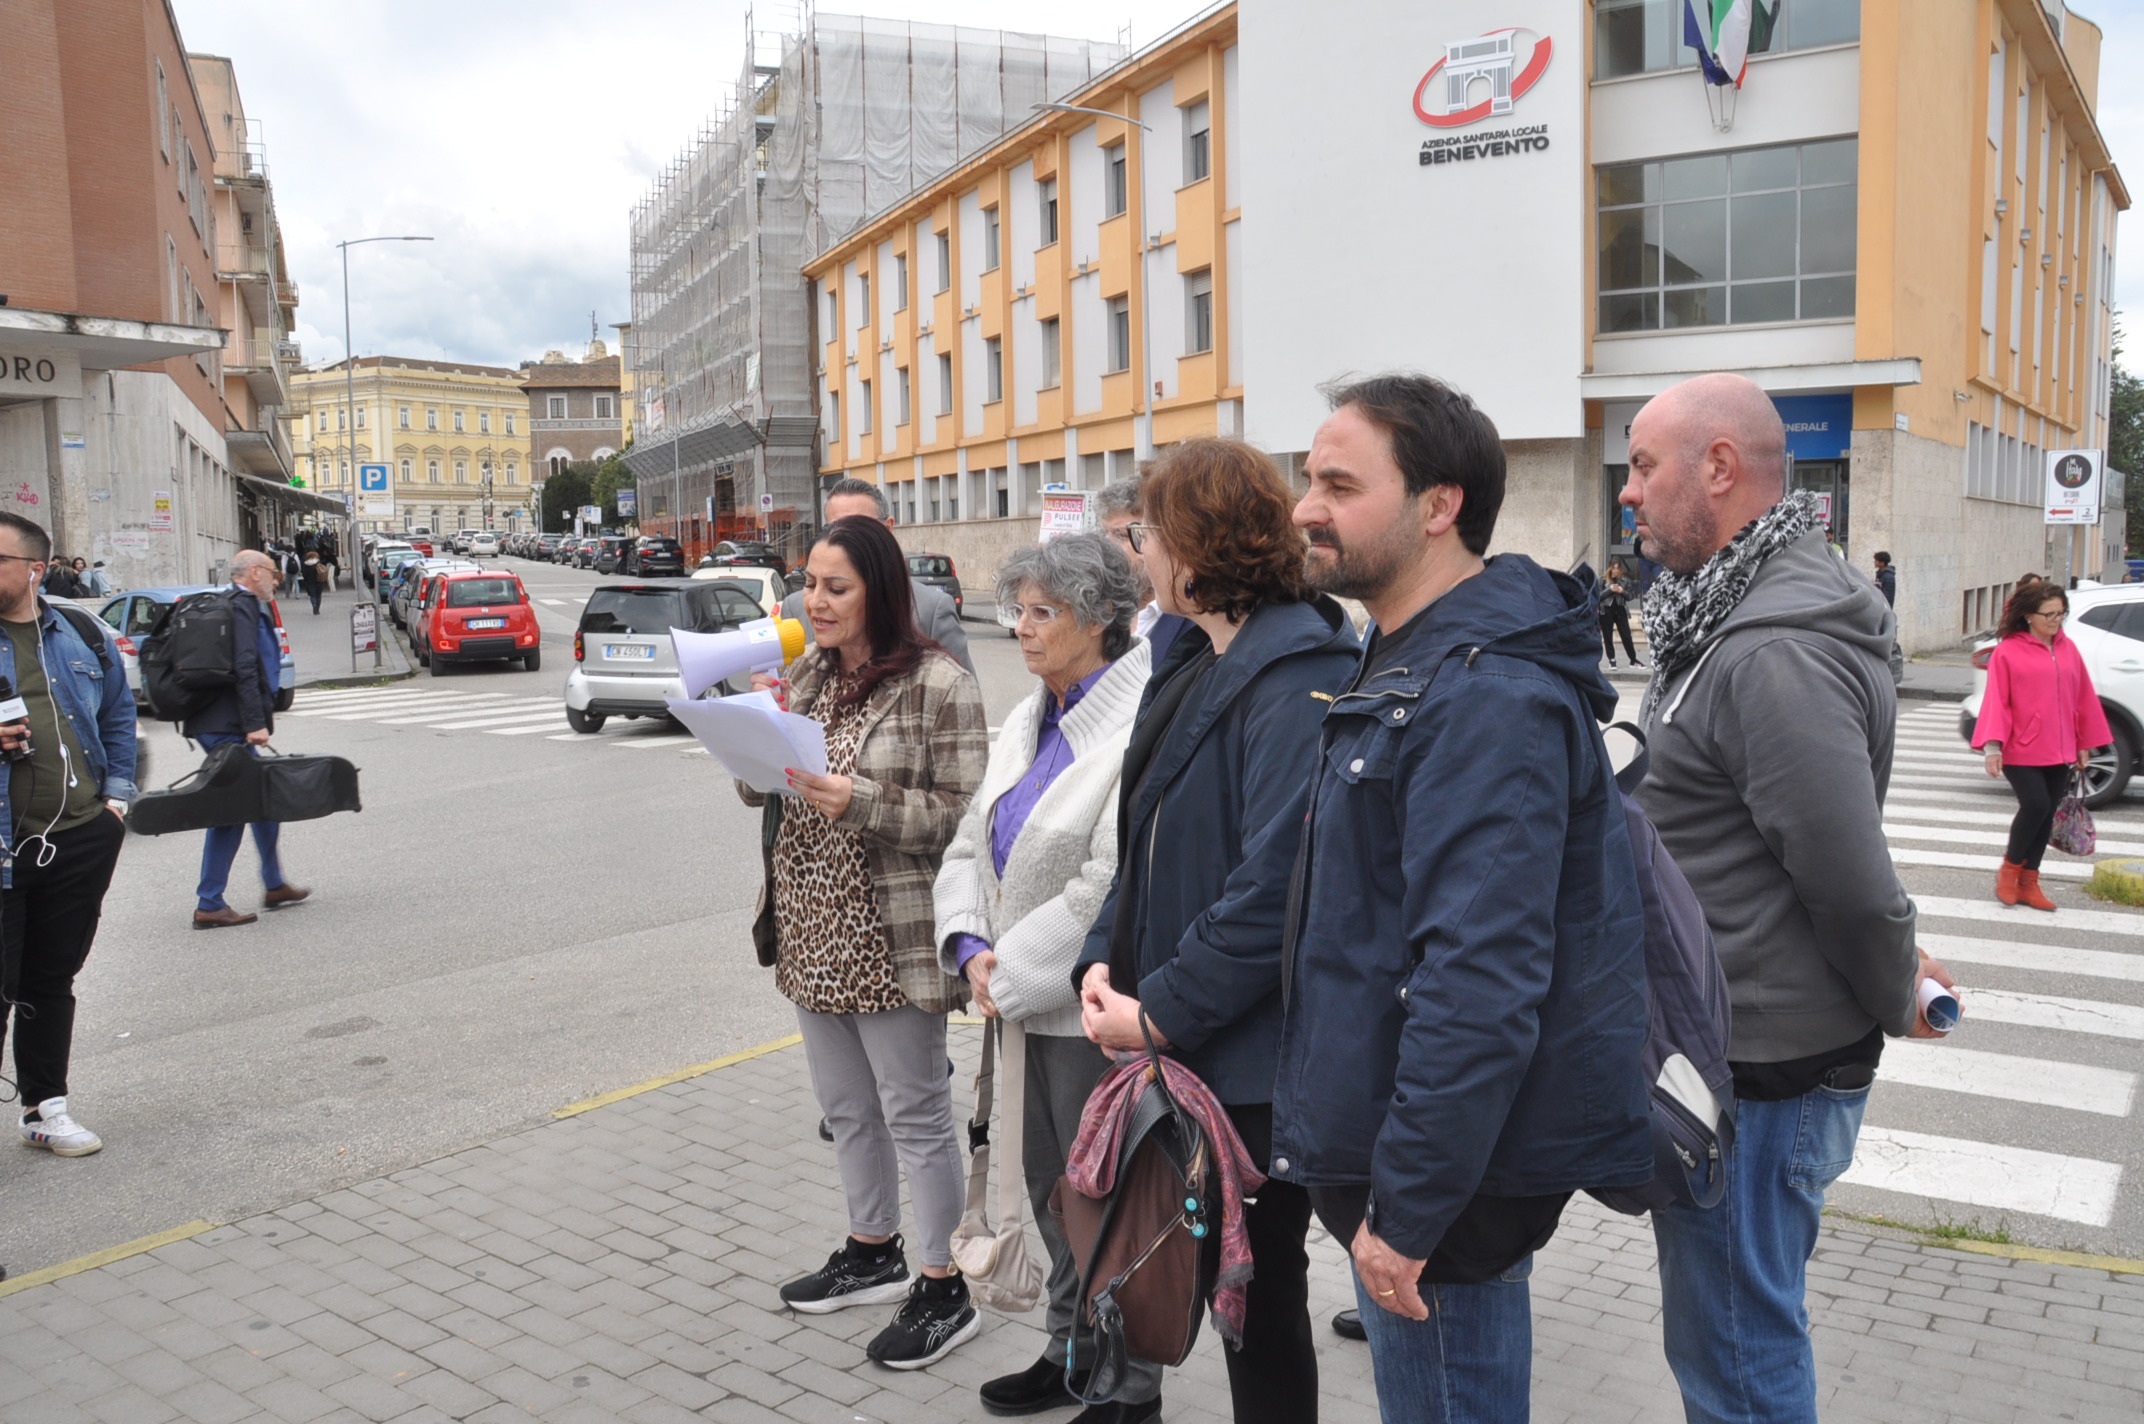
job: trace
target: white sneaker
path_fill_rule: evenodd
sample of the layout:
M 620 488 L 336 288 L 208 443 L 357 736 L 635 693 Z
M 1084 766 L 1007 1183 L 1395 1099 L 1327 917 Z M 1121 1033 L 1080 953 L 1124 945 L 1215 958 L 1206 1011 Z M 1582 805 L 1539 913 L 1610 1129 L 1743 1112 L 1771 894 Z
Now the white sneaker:
M 90 1155 L 100 1150 L 103 1144 L 100 1138 L 70 1117 L 66 1097 L 54 1097 L 41 1102 L 37 1108 L 39 1119 L 33 1122 L 25 1118 L 20 1122 L 21 1137 L 27 1145 L 48 1148 L 57 1155 L 71 1157 Z

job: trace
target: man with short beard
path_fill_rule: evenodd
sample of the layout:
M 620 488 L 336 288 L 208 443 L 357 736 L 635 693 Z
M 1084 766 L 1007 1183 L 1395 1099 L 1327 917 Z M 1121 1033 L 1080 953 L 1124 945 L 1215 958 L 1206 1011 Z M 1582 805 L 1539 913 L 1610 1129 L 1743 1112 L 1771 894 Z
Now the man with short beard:
M 1505 490 L 1504 454 L 1494 425 L 1462 394 L 1424 376 L 1380 376 L 1338 389 L 1304 466 L 1311 484 L 1294 515 L 1311 542 L 1306 569 L 1313 588 L 1362 599 L 1375 625 L 1354 682 L 1326 711 L 1284 938 L 1282 976 L 1287 1005 L 1276 1081 L 1273 1174 L 1305 1185 L 1326 1228 L 1350 1246 L 1384 1420 L 1517 1421 L 1527 1417 L 1531 1345 L 1528 1272 L 1573 1190 L 1649 1181 L 1653 1161 L 1640 1056 L 1647 1032 L 1642 915 L 1631 846 L 1599 726 L 1617 701 L 1597 662 L 1597 615 L 1589 585 L 1512 553 L 1484 559 Z
M 1621 493 L 1649 553 L 1666 568 L 1646 597 L 1645 618 L 1655 669 L 1643 710 L 1651 765 L 1637 798 L 1704 906 L 1729 984 L 1733 1015 L 1729 1054 L 1738 1099 L 1724 1201 L 1710 1210 L 1678 1205 L 1653 1213 L 1661 1267 L 1665 1347 L 1691 1421 L 1815 1421 L 1816 1387 L 1803 1295 L 1826 1189 L 1849 1165 L 1885 1035 L 1931 1035 L 1916 1007 L 1920 979 L 1951 983 L 1941 965 L 1915 953 L 1915 911 L 1892 866 L 1880 814 L 1892 758 L 1896 705 L 1886 661 L 1896 622 L 1876 588 L 1831 554 L 1811 494 L 1784 494 L 1785 430 L 1769 397 L 1742 376 L 1712 374 L 1675 386 L 1643 407 L 1631 426 L 1629 481 Z

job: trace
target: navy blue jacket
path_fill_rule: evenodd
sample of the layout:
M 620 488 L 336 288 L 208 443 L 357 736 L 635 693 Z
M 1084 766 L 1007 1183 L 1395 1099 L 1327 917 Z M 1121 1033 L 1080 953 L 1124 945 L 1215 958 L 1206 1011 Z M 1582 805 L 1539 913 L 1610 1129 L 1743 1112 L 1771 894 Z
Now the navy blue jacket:
M 218 734 L 242 737 L 255 730 L 272 729 L 282 652 L 271 614 L 254 594 L 234 586 L 233 650 L 236 675 L 234 687 L 219 692 L 205 707 L 185 719 L 180 730 L 187 738 Z
M 1141 768 L 1127 758 L 1122 796 L 1140 795 L 1122 809 L 1118 872 L 1073 973 L 1076 983 L 1093 962 L 1109 963 L 1120 897 L 1130 896 L 1134 943 L 1125 949 L 1138 981 L 1129 985 L 1113 974 L 1118 990 L 1138 997 L 1179 1058 L 1228 1105 L 1270 1103 L 1280 1026 L 1280 942 L 1290 871 L 1298 848 L 1319 718 L 1353 673 L 1360 641 L 1339 605 L 1322 598 L 1313 603 L 1267 605 L 1252 613 Z M 1187 623 L 1149 682 L 1140 716 L 1175 673 L 1212 648 L 1206 633 Z M 1135 727 L 1133 757 L 1142 743 Z
M 1642 911 L 1620 798 L 1598 728 L 1617 698 L 1600 671 L 1592 589 L 1518 555 L 1500 555 L 1400 629 L 1382 672 L 1361 679 L 1326 712 L 1310 810 L 1309 839 L 1275 1102 L 1274 1173 L 1306 1185 L 1370 1184 L 1372 1229 L 1408 1257 L 1426 1258 L 1473 1195 L 1532 1196 L 1649 1181 L 1653 1156 L 1640 1055 L 1648 1031 Z

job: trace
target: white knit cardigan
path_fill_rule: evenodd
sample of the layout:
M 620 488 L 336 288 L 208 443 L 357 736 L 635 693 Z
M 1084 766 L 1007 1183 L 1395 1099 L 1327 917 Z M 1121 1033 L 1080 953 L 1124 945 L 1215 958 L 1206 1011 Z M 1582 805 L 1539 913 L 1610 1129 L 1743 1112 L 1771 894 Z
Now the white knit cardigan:
M 1013 844 L 1002 880 L 995 873 L 990 831 L 996 802 L 1028 771 L 1034 759 L 1047 690 L 1040 684 L 1000 725 L 984 780 L 947 849 L 933 892 L 940 963 L 947 974 L 959 973 L 951 941 L 956 934 L 972 934 L 990 943 L 998 959 L 989 981 L 989 991 L 1006 1021 L 1021 1023 L 1029 1033 L 1069 1037 L 1081 1034 L 1078 998 L 1070 974 L 1112 882 L 1116 866 L 1117 801 L 1123 757 L 1151 667 L 1148 642 L 1137 638 L 1058 723 L 1075 757 L 1039 799 Z

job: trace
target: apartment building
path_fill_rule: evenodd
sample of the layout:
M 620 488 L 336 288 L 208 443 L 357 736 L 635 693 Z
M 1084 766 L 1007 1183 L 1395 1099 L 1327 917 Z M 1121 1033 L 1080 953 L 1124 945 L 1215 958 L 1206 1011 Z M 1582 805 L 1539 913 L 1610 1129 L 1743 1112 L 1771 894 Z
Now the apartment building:
M 1004 551 L 1035 537 L 1037 491 L 1048 482 L 1090 489 L 1131 469 L 1146 447 L 1196 434 L 1244 434 L 1295 472 L 1326 409 L 1320 386 L 1351 373 L 1414 368 L 1452 379 L 1498 422 L 1511 479 L 1497 544 L 1559 567 L 1638 552 L 1615 496 L 1627 473 L 1627 424 L 1644 400 L 1693 373 L 1739 370 L 1771 393 L 1788 427 L 1793 485 L 1814 491 L 1852 562 L 1886 549 L 1898 567 L 1901 638 L 1911 652 L 1950 646 L 1987 628 L 2020 569 L 2093 576 L 2121 553 L 2120 477 L 2098 530 L 2047 526 L 2041 505 L 2048 451 L 2105 448 L 2116 225 L 2130 198 L 2096 121 L 2100 31 L 2056 0 L 1955 0 L 1938 24 L 1915 0 L 1789 0 L 1736 86 L 1711 84 L 1683 35 L 1683 0 L 1365 0 L 1340 12 L 1309 0 L 1246 0 L 1205 12 L 1067 98 L 1118 117 L 1049 112 L 871 216 L 810 263 L 823 474 L 878 479 L 895 501 L 909 546 L 954 554 L 970 577 L 987 578 Z
M 562 350 L 548 350 L 540 361 L 523 363 L 520 369 L 521 384 L 527 394 L 527 414 L 535 458 L 543 477 L 563 471 L 568 464 L 603 460 L 623 448 L 626 438 L 621 383 L 621 360 L 596 338 L 579 361 L 568 360 Z
M 285 429 L 300 474 L 312 488 L 342 504 L 346 496 L 359 513 L 358 527 L 367 531 L 396 532 L 423 525 L 435 530 L 525 527 L 534 477 L 528 395 L 521 383 L 523 370 L 390 356 L 359 357 L 351 371 L 342 362 L 294 375 Z M 394 511 L 389 517 L 365 516 L 358 490 L 359 466 L 387 464 Z

